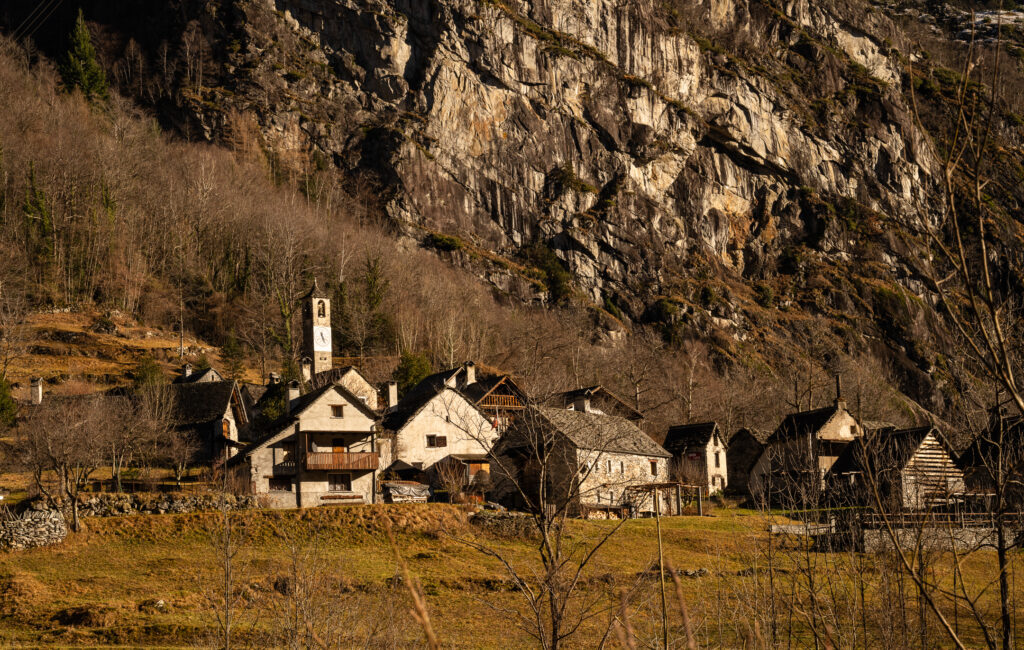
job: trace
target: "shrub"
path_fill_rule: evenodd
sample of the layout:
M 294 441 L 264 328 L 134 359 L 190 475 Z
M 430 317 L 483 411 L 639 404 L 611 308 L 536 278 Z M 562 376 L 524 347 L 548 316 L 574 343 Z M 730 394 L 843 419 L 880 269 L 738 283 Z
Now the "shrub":
M 426 246 L 441 251 L 450 252 L 462 249 L 464 245 L 463 241 L 457 237 L 445 235 L 437 233 L 432 233 L 427 236 L 424 242 Z
M 757 304 L 765 308 L 770 308 L 774 306 L 775 300 L 773 289 L 768 284 L 760 283 L 755 286 L 755 300 Z

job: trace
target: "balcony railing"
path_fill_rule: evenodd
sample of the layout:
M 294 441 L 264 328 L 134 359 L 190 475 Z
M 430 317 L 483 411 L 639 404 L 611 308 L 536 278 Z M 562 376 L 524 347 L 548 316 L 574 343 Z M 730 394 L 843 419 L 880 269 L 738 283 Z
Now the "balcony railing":
M 305 455 L 305 470 L 377 470 L 379 465 L 379 454 L 375 452 L 310 452 Z
M 297 467 L 297 463 L 293 460 L 287 460 L 274 464 L 272 468 L 274 476 L 286 476 L 295 474 Z
M 505 395 L 499 394 L 497 395 L 489 395 L 485 397 L 480 401 L 479 406 L 483 408 L 510 409 L 522 409 L 524 405 L 515 395 Z

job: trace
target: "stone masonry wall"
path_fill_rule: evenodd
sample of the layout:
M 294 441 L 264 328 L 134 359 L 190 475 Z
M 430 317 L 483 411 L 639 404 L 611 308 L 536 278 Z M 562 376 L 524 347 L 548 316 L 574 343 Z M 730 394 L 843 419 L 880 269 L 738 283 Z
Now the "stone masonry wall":
M 57 544 L 63 541 L 69 532 L 63 517 L 58 511 L 33 509 L 25 512 L 21 515 L 0 522 L 0 549 L 9 550 L 19 550 L 36 547 Z

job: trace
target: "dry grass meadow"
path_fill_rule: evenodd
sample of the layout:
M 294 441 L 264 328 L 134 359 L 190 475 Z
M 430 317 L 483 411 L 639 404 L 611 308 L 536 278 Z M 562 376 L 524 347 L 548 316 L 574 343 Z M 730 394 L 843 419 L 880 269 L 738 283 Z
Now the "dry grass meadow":
M 411 602 L 383 527 L 390 522 L 399 552 L 422 585 L 433 624 L 443 647 L 467 648 L 530 647 L 536 643 L 513 623 L 509 611 L 523 611 L 524 603 L 498 562 L 463 543 L 467 539 L 493 546 L 528 575 L 535 564 L 536 544 L 532 539 L 500 536 L 468 523 L 466 512 L 452 505 L 330 507 L 300 511 L 248 511 L 235 516 L 237 539 L 245 539 L 232 566 L 236 576 L 236 639 L 240 647 L 286 646 L 289 627 L 302 607 L 321 629 L 331 630 L 334 647 L 414 647 L 422 645 L 422 632 L 409 614 Z M 215 540 L 223 522 L 220 513 L 180 515 L 150 515 L 87 519 L 88 531 L 70 536 L 63 546 L 3 554 L 0 563 L 0 646 L 199 647 L 217 645 L 216 603 L 223 574 Z M 798 546 L 774 547 L 769 564 L 765 517 L 746 510 L 716 509 L 711 516 L 664 518 L 662 524 L 666 558 L 674 567 L 694 573 L 679 580 L 699 647 L 814 647 L 816 641 L 802 619 L 813 611 L 845 647 L 888 647 L 899 631 L 899 607 L 910 624 L 901 634 L 936 648 L 945 645 L 936 627 L 930 623 L 923 638 L 913 623 L 919 607 L 909 581 L 902 585 L 900 606 L 885 598 L 898 574 L 883 556 L 812 553 Z M 618 646 L 615 635 L 606 635 L 611 615 L 619 613 L 621 593 L 629 594 L 628 617 L 641 643 L 657 644 L 661 634 L 658 581 L 647 573 L 657 556 L 656 523 L 650 519 L 627 521 L 586 570 L 579 594 L 607 604 L 570 639 L 570 647 Z M 585 545 L 614 523 L 605 521 L 571 521 L 566 532 L 567 543 Z M 669 581 L 670 645 L 686 647 L 674 587 Z M 989 578 L 991 559 L 979 554 L 964 564 L 964 574 L 979 588 Z M 773 612 L 784 640 L 769 641 L 766 627 L 754 623 Z M 311 598 L 302 603 L 293 588 L 298 575 Z M 855 636 L 861 622 L 870 630 L 869 642 Z M 971 627 L 966 612 L 960 612 L 959 626 Z M 868 607 L 855 606 L 864 593 Z M 775 598 L 770 598 L 769 579 L 774 582 Z

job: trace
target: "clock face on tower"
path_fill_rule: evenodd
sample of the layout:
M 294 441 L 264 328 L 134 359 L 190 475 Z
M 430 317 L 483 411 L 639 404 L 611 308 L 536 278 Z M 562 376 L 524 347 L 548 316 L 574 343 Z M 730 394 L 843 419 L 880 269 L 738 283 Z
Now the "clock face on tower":
M 313 350 L 319 352 L 321 351 L 326 352 L 331 352 L 331 335 L 330 328 L 326 326 L 313 326 Z

